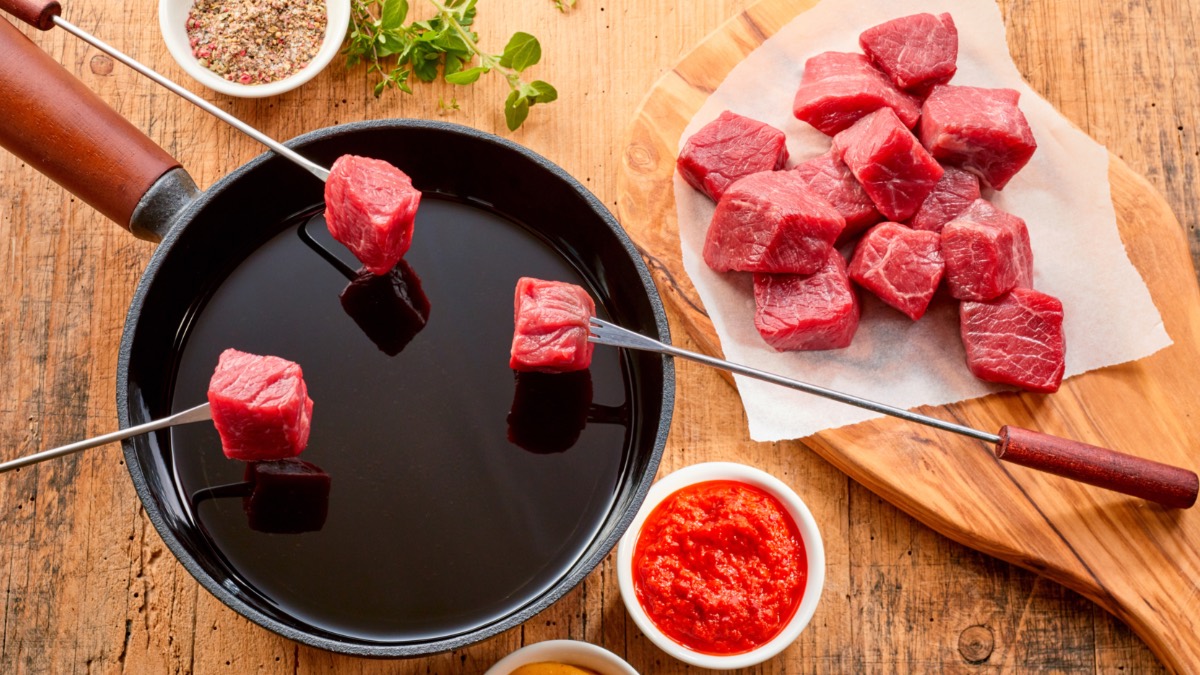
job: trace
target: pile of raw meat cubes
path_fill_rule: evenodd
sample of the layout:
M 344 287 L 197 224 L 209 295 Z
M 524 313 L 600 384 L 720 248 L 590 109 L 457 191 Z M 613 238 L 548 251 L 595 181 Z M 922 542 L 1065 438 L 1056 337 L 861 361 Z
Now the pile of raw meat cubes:
M 785 133 L 764 123 L 726 111 L 687 140 L 676 167 L 688 183 L 718 202 L 702 249 L 704 260 L 714 271 L 754 273 L 755 325 L 767 344 L 780 351 L 837 349 L 850 345 L 861 315 L 855 284 L 915 321 L 923 316 L 943 281 L 950 295 L 960 302 L 961 333 L 969 369 L 978 378 L 1041 392 L 1057 391 L 1064 371 L 1063 309 L 1058 299 L 1033 289 L 1033 254 L 1025 221 L 1002 211 L 981 196 L 985 187 L 1000 191 L 1029 160 L 1037 147 L 1014 90 L 949 85 L 956 70 L 958 35 L 951 15 L 917 14 L 875 26 L 859 35 L 864 54 L 827 52 L 808 59 L 794 103 L 794 116 L 832 137 L 830 151 L 789 168 Z M 848 265 L 839 249 L 850 252 Z

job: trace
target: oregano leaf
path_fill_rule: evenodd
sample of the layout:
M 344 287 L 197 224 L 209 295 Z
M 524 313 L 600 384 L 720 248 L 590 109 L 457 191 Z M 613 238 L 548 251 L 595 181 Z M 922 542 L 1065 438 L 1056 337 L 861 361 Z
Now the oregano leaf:
M 396 31 L 402 27 L 409 11 L 408 0 L 384 0 L 381 13 L 381 28 L 385 31 Z
M 541 55 L 541 48 L 537 38 L 525 32 L 517 32 L 511 37 L 500 58 L 500 65 L 521 72 L 539 62 Z

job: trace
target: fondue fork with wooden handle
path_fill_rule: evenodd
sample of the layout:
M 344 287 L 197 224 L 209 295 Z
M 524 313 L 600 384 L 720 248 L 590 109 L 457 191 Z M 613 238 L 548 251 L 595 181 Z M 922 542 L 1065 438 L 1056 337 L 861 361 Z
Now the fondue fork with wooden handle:
M 597 318 L 591 318 L 589 342 L 616 347 L 648 351 L 685 359 L 876 412 L 958 434 L 993 444 L 993 452 L 998 459 L 1176 508 L 1189 508 L 1196 502 L 1200 480 L 1195 472 L 1103 448 L 1018 427 L 1005 425 L 995 434 L 924 415 L 669 345 Z
M 245 122 L 216 106 L 61 17 L 61 6 L 58 0 L 0 0 L 0 8 L 36 28 L 45 31 L 56 25 L 204 110 L 267 147 L 271 150 L 298 165 L 322 181 L 328 181 L 329 170 L 308 159 Z

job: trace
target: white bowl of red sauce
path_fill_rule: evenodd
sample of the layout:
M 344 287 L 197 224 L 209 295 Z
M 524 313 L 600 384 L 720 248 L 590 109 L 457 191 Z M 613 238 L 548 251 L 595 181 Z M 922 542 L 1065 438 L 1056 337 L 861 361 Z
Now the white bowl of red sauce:
M 644 504 L 618 545 L 618 579 L 623 602 L 640 630 L 663 651 L 684 663 L 716 670 L 744 668 L 773 658 L 793 643 L 813 617 L 824 585 L 825 565 L 823 544 L 817 525 L 806 505 L 790 487 L 764 471 L 742 464 L 715 462 L 692 465 L 672 473 L 652 485 Z

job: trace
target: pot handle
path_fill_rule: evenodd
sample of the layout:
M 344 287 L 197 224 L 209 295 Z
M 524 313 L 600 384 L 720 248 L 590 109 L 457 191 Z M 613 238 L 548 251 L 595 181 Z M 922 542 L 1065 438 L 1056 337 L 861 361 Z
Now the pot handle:
M 162 237 L 172 217 L 198 194 L 194 183 L 172 157 L 111 108 L 7 21 L 0 19 L 0 143 L 5 148 L 138 237 L 156 241 Z M 41 3 L 30 0 L 0 0 L 1 7 L 40 27 L 43 16 L 50 25 L 58 3 Z
M 53 17 L 61 14 L 61 6 L 58 0 L 0 0 L 0 9 L 37 28 L 44 31 L 48 30 L 54 26 Z

